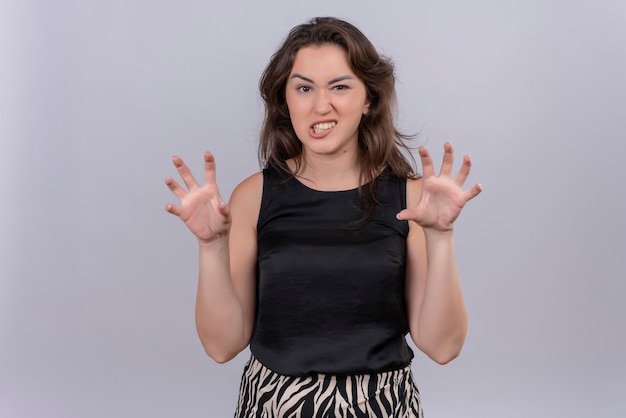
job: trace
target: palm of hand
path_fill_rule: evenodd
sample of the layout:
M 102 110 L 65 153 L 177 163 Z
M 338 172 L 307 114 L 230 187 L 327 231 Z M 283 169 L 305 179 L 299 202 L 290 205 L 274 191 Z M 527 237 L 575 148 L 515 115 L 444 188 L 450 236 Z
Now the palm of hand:
M 204 241 L 212 241 L 228 234 L 230 226 L 230 215 L 226 204 L 221 197 L 215 179 L 215 163 L 213 155 L 207 151 L 205 155 L 205 185 L 199 186 L 189 169 L 179 157 L 174 157 L 173 162 L 189 191 L 187 191 L 171 178 L 166 179 L 166 184 L 170 189 L 181 201 L 180 205 L 167 204 L 166 210 L 180 218 L 197 238 Z
M 422 196 L 417 206 L 413 209 L 414 213 L 414 219 L 420 226 L 445 231 L 452 229 L 453 224 L 459 215 L 466 202 L 463 190 L 455 184 L 451 178 L 434 177 L 424 179 L 423 184 Z
M 215 188 L 205 184 L 204 186 L 191 189 L 181 200 L 180 211 L 179 217 L 185 223 L 189 230 L 201 240 L 210 240 L 215 237 L 225 235 L 228 231 L 228 221 L 227 217 L 220 213 L 219 206 L 221 199 Z
M 471 163 L 469 156 L 463 157 L 463 163 L 456 176 L 452 178 L 453 154 L 452 146 L 448 142 L 444 146 L 444 156 L 440 176 L 435 176 L 432 160 L 427 150 L 422 146 L 419 151 L 423 169 L 423 181 L 421 198 L 415 207 L 403 210 L 397 215 L 401 219 L 413 220 L 424 228 L 430 228 L 441 231 L 452 231 L 454 221 L 457 219 L 466 203 L 481 192 L 482 188 L 481 184 L 476 184 L 468 190 L 463 190 L 463 185 L 469 174 Z

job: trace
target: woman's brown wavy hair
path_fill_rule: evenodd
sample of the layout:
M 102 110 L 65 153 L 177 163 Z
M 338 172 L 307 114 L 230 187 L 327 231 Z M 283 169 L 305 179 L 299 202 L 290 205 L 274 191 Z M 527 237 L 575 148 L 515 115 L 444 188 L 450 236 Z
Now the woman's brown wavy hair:
M 361 184 L 368 183 L 368 199 L 361 194 L 362 209 L 367 209 L 358 224 L 363 224 L 371 217 L 374 206 L 365 202 L 376 202 L 376 180 L 379 175 L 392 173 L 403 178 L 414 178 L 414 160 L 406 142 L 410 137 L 399 132 L 395 126 L 396 100 L 394 66 L 388 58 L 380 55 L 372 44 L 358 28 L 345 21 L 330 17 L 317 17 L 292 29 L 281 46 L 271 58 L 259 81 L 260 92 L 265 104 L 265 116 L 260 136 L 259 151 L 259 161 L 263 167 L 271 166 L 293 176 L 286 163 L 288 159 L 294 158 L 297 173 L 302 163 L 301 159 L 302 145 L 292 126 L 286 101 L 286 84 L 298 51 L 307 46 L 328 44 L 337 45 L 345 51 L 352 71 L 365 85 L 370 106 L 368 112 L 361 119 L 358 136 L 360 175 Z

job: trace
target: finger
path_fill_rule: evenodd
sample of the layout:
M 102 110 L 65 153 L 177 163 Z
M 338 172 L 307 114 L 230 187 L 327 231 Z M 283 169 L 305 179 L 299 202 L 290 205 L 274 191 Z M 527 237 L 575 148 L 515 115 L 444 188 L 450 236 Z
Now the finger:
M 420 146 L 418 151 L 420 156 L 422 168 L 422 175 L 425 179 L 434 175 L 434 169 L 432 159 L 429 154 L 428 150 L 424 146 Z
M 469 156 L 465 155 L 463 158 L 463 162 L 461 167 L 455 178 L 455 182 L 460 186 L 462 186 L 465 182 L 470 172 L 471 166 L 471 160 Z
M 218 198 L 216 206 L 220 213 L 223 206 L 227 212 L 228 210 L 226 202 L 222 199 L 221 195 L 217 186 L 216 173 L 216 165 L 214 155 L 209 151 L 205 151 L 204 157 L 205 163 L 205 184 L 209 184 L 214 186 L 217 199 Z M 228 215 L 225 213 L 221 213 L 225 216 Z
M 173 192 L 176 197 L 182 200 L 182 199 L 187 192 L 171 177 L 167 177 L 169 178 L 166 178 L 165 183 L 169 189 Z
M 418 212 L 414 209 L 410 208 L 406 208 L 396 214 L 396 218 L 399 220 L 412 221 L 418 222 L 418 223 L 422 220 Z
M 465 192 L 465 200 L 468 201 L 472 199 L 482 192 L 483 188 L 482 184 L 478 183 L 476 183 L 473 187 Z
M 230 209 L 228 204 L 219 197 L 218 199 L 217 208 L 218 212 L 223 216 L 229 221 L 230 221 Z
M 410 209 L 405 209 L 396 214 L 396 218 L 399 220 L 408 220 L 412 219 L 413 211 Z
M 175 166 L 178 172 L 186 186 L 190 189 L 193 187 L 197 187 L 197 183 L 191 172 L 187 166 L 179 156 L 173 156 L 172 159 Z
M 453 151 L 452 145 L 447 141 L 444 145 L 444 152 L 441 169 L 440 175 L 445 176 L 451 176 L 453 165 L 454 160 Z
M 205 165 L 205 184 L 216 184 L 216 167 L 214 155 L 210 151 L 206 151 L 204 155 Z
M 181 212 L 181 207 L 170 203 L 165 206 L 165 210 L 170 213 L 177 216 L 180 216 Z

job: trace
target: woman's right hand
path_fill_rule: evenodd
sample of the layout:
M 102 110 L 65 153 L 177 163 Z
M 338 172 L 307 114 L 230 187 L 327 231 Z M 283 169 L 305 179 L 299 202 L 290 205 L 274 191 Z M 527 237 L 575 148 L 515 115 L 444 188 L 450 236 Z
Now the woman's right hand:
M 210 242 L 227 236 L 230 229 L 231 219 L 228 206 L 221 197 L 216 182 L 216 175 L 215 160 L 213 154 L 208 151 L 204 154 L 205 166 L 205 180 L 204 185 L 198 185 L 190 170 L 180 157 L 174 155 L 173 162 L 180 176 L 187 187 L 188 191 L 183 188 L 177 181 L 170 177 L 165 180 L 166 185 L 180 200 L 180 205 L 169 204 L 165 206 L 166 211 L 179 217 L 199 240 L 206 242 Z

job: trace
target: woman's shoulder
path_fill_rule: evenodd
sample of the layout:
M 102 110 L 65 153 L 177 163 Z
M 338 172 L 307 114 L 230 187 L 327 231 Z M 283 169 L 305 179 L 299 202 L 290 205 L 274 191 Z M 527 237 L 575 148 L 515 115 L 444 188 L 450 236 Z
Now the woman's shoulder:
M 237 210 L 241 209 L 246 210 L 258 210 L 261 200 L 263 188 L 263 172 L 256 172 L 245 179 L 236 186 L 232 193 L 229 205 L 231 206 L 231 210 Z
M 244 189 L 252 187 L 253 188 L 259 185 L 262 185 L 263 179 L 263 171 L 259 171 L 252 174 L 242 181 L 239 184 L 236 188 L 237 189 L 241 188 Z

